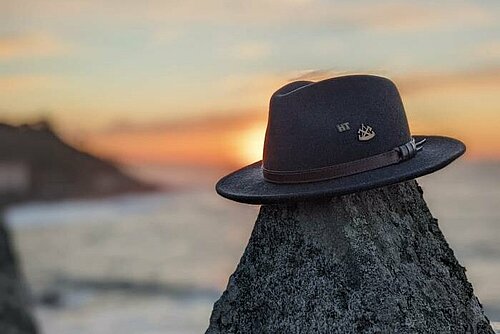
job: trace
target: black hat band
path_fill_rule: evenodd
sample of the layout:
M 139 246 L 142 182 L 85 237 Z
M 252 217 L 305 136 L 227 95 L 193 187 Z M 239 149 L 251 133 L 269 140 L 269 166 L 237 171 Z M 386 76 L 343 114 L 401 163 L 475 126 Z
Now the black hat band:
M 422 148 L 425 138 L 417 143 L 412 138 L 412 140 L 387 152 L 352 161 L 325 167 L 301 171 L 282 171 L 270 170 L 263 167 L 263 175 L 265 180 L 274 183 L 300 183 L 315 182 L 333 179 L 356 174 L 375 169 L 399 163 L 413 158 Z

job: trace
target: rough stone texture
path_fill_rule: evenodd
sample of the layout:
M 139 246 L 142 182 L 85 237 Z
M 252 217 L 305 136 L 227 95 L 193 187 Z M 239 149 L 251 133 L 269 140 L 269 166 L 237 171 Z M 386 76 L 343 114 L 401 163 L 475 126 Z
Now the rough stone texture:
M 20 273 L 10 240 L 9 234 L 3 220 L 3 214 L 0 209 L 0 334 L 36 334 L 37 330 L 33 319 L 31 313 L 29 300 L 27 296 L 26 287 Z
M 458 262 L 427 207 L 416 181 L 412 181 L 377 189 L 322 201 L 262 206 L 248 245 L 234 274 L 230 277 L 227 289 L 215 304 L 207 333 L 463 333 L 494 333 L 470 284 L 466 279 L 465 270 Z

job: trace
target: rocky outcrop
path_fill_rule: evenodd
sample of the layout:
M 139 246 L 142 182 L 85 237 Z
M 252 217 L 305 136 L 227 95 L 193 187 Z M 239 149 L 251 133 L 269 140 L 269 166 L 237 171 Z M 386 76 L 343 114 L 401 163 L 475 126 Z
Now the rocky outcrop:
M 35 334 L 37 331 L 31 311 L 31 304 L 24 281 L 19 269 L 15 254 L 12 247 L 8 231 L 3 219 L 3 214 L 0 210 L 0 333 L 5 334 Z
M 28 125 L 14 126 L 0 123 L 0 205 L 6 205 L 15 202 L 30 200 L 55 200 L 76 197 L 91 197 L 113 195 L 126 192 L 148 191 L 156 189 L 127 175 L 112 163 L 91 155 L 68 144 L 56 134 L 48 123 L 41 122 Z
M 458 262 L 426 205 L 416 181 L 412 181 L 322 201 L 262 206 L 248 245 L 221 298 L 215 303 L 207 333 L 454 333 L 494 333 L 465 274 L 465 269 Z

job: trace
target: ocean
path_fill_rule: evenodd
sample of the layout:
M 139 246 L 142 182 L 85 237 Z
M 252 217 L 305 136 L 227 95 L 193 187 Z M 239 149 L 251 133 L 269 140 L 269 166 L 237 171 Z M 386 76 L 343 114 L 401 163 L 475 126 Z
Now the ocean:
M 234 203 L 218 197 L 211 187 L 201 186 L 187 189 L 152 194 L 128 195 L 96 200 L 76 200 L 53 203 L 29 203 L 12 207 L 6 213 L 7 222 L 11 230 L 24 275 L 36 299 L 35 314 L 43 333 L 57 334 L 110 333 L 202 333 L 207 327 L 212 306 L 224 289 L 229 276 L 234 270 L 247 242 L 259 207 Z M 460 262 L 467 268 L 467 275 L 484 307 L 486 313 L 500 334 L 500 164 L 463 162 L 418 180 L 424 190 L 424 195 L 445 236 Z

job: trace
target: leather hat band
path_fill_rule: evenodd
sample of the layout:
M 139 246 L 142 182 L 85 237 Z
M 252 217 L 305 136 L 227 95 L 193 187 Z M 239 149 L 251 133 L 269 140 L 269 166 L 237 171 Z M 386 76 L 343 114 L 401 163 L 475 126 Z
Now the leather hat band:
M 274 183 L 301 183 L 314 182 L 333 179 L 360 173 L 399 163 L 413 158 L 422 147 L 422 144 L 426 141 L 424 139 L 417 143 L 412 137 L 412 140 L 387 152 L 360 159 L 330 166 L 302 171 L 282 171 L 270 170 L 263 167 L 263 175 L 265 180 Z

